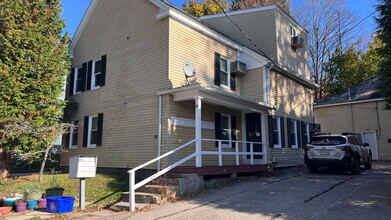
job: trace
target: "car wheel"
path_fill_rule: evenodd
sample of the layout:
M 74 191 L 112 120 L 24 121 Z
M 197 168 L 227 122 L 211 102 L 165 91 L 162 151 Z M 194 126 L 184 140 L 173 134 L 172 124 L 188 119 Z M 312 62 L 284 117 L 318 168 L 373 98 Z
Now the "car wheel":
M 372 167 L 372 156 L 370 153 L 366 163 L 364 165 L 366 169 L 371 169 Z
M 307 166 L 310 172 L 313 173 L 317 172 L 317 167 L 313 166 Z
M 351 165 L 352 165 L 351 169 L 351 173 L 354 175 L 358 175 L 360 172 L 360 161 L 358 157 L 354 157 Z

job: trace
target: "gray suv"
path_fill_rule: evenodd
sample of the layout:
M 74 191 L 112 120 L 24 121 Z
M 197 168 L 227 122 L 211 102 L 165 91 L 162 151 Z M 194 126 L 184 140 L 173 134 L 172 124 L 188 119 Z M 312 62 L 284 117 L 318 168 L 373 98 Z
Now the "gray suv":
M 346 171 L 349 171 L 353 174 L 360 174 L 360 165 L 364 165 L 366 169 L 371 169 L 372 165 L 372 155 L 367 143 L 363 144 L 360 139 L 353 134 L 327 134 L 323 135 L 315 135 L 305 149 L 305 158 L 304 160 L 306 165 L 311 172 L 317 172 L 318 167 L 341 168 Z

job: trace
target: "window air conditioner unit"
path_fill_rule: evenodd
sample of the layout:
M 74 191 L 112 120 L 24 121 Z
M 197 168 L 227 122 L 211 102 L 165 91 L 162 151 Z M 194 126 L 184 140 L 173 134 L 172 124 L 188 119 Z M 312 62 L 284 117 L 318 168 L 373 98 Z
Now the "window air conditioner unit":
M 292 37 L 292 47 L 296 49 L 301 48 L 303 47 L 304 43 L 304 42 L 303 38 L 302 38 L 298 36 L 294 36 L 296 37 Z
M 242 74 L 246 73 L 246 64 L 242 62 L 238 61 L 235 61 L 231 63 L 231 72 L 233 73 L 237 73 Z

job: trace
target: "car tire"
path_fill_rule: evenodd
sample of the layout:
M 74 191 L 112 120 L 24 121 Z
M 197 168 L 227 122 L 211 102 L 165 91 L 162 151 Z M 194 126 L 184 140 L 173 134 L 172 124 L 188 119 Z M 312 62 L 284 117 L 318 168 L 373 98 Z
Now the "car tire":
M 307 167 L 311 173 L 313 173 L 317 172 L 317 167 L 313 166 L 307 166 Z
M 358 175 L 360 172 L 360 161 L 358 157 L 354 157 L 352 161 L 351 168 L 351 173 L 354 175 Z
M 372 156 L 373 155 L 369 154 L 369 159 L 368 157 L 366 164 L 365 162 L 364 166 L 366 169 L 371 169 L 372 167 Z

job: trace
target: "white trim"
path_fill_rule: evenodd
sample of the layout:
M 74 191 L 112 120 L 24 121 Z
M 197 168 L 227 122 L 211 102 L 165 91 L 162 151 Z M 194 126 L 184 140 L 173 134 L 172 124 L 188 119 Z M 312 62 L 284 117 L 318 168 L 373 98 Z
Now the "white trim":
M 231 133 L 232 135 L 232 130 L 231 115 L 223 113 L 221 113 L 221 116 L 220 121 L 222 121 L 222 117 L 224 117 L 228 118 L 228 139 L 222 139 L 221 137 L 221 140 L 225 140 L 228 141 L 228 145 L 227 143 L 222 143 L 226 141 L 222 141 L 221 146 L 223 148 L 229 149 L 232 148 L 231 145 L 232 138 Z M 223 131 L 222 127 L 221 130 L 222 131 Z M 220 126 L 221 128 L 221 125 Z
M 195 119 L 187 118 L 172 116 L 171 117 L 171 125 L 175 126 L 179 126 L 195 128 Z M 202 129 L 216 130 L 215 129 L 215 124 L 214 122 L 206 121 L 202 121 L 201 124 Z
M 270 103 L 270 74 L 269 67 L 268 69 L 265 65 L 263 68 L 263 96 L 264 100 L 263 101 L 267 103 Z
M 272 120 L 277 119 L 277 127 L 279 142 L 279 144 L 275 144 L 273 140 L 273 147 L 276 148 L 282 148 L 281 131 L 281 118 L 280 116 L 276 116 L 272 118 L 274 119 Z M 272 137 L 274 140 L 274 125 L 273 128 L 273 137 Z M 274 121 L 273 122 L 274 124 Z
M 298 140 L 298 136 L 297 125 L 298 121 L 296 120 L 292 120 L 289 122 L 293 122 L 294 126 L 295 139 L 295 143 L 297 144 L 293 145 L 293 144 L 289 147 L 296 149 L 297 149 L 299 145 Z M 291 135 L 292 131 L 291 133 L 292 129 L 292 126 L 290 125 L 291 126 L 291 130 L 289 135 Z
M 95 73 L 95 63 L 99 61 L 102 61 L 100 60 L 97 61 L 93 60 L 92 63 L 91 78 L 91 90 L 95 90 L 100 88 L 100 85 L 96 86 L 95 85 L 96 78 Z M 101 74 L 101 72 L 98 73 Z
M 87 9 L 86 13 L 85 13 L 72 38 L 71 43 L 69 47 L 69 53 L 72 57 L 73 56 L 73 52 L 76 45 L 89 20 L 91 16 L 93 11 L 94 11 L 97 4 L 99 0 L 91 0 L 91 1 Z
M 96 148 L 97 145 L 95 144 L 91 144 L 91 136 L 92 120 L 93 118 L 97 118 L 98 121 L 98 115 L 94 115 L 92 116 L 87 116 L 89 117 L 88 120 L 89 120 L 88 123 L 88 128 L 87 143 L 87 148 Z M 99 128 L 97 128 L 97 132 L 99 132 Z M 97 123 L 98 125 L 98 122 Z
M 307 143 L 311 142 L 310 141 L 310 131 L 309 127 L 310 123 L 306 123 L 305 121 L 306 132 L 307 136 Z
M 308 33 L 310 32 L 307 30 L 293 18 L 285 12 L 278 7 L 278 6 L 274 4 L 274 5 L 261 6 L 253 8 L 247 9 L 238 10 L 229 12 L 226 13 L 230 16 L 244 14 L 256 12 L 271 10 L 276 10 L 281 13 L 284 17 L 292 21 L 297 25 L 304 31 Z M 203 16 L 198 19 L 203 20 L 218 18 L 224 17 L 226 15 L 223 13 L 218 13 L 220 14 L 209 15 Z
M 314 108 L 333 107 L 332 106 L 346 105 L 362 103 L 373 102 L 379 101 L 383 101 L 386 99 L 384 98 L 379 98 L 375 99 L 370 99 L 357 101 L 353 101 L 340 103 L 331 104 L 319 105 L 317 107 L 315 102 Z
M 78 77 L 79 72 L 79 68 L 75 67 L 74 66 L 75 71 L 74 69 L 74 75 L 73 90 L 73 94 L 71 95 L 76 95 L 81 93 L 81 91 L 77 91 L 77 82 L 79 75 Z
M 77 149 L 78 145 L 78 143 L 76 143 L 76 145 L 71 144 L 73 143 L 74 133 L 75 128 L 73 127 L 70 128 L 69 139 L 69 146 L 68 144 L 69 149 Z M 77 127 L 77 137 L 79 136 L 79 130 Z M 71 124 L 75 125 L 74 123 L 76 121 L 71 121 Z M 79 120 L 75 120 L 78 121 L 80 124 L 80 121 Z M 78 126 L 78 124 L 76 125 L 77 126 Z
M 231 90 L 231 75 L 230 64 L 231 60 L 228 58 L 221 56 L 220 57 L 219 63 L 220 67 L 220 87 L 230 90 Z M 221 60 L 225 60 L 227 64 L 226 66 L 227 70 L 226 72 L 221 70 L 220 60 L 221 62 Z M 226 81 L 227 79 L 227 85 L 223 84 L 222 83 L 221 76 L 221 72 L 223 72 L 227 74 Z

